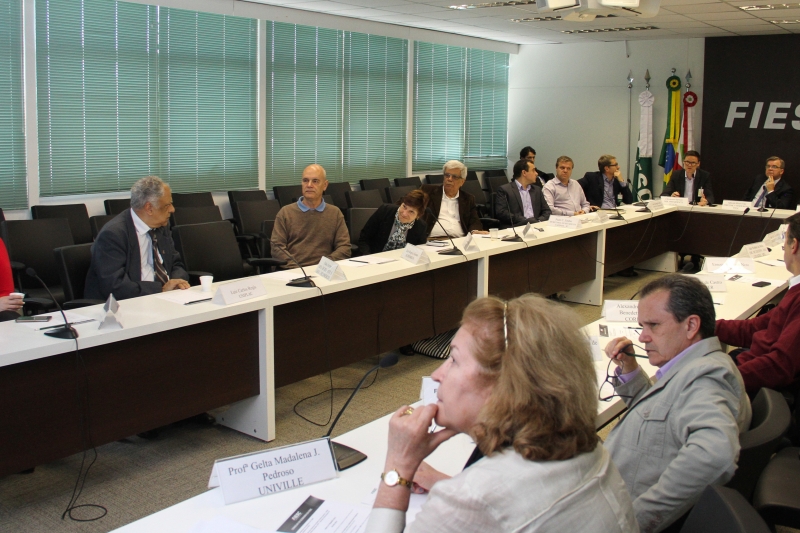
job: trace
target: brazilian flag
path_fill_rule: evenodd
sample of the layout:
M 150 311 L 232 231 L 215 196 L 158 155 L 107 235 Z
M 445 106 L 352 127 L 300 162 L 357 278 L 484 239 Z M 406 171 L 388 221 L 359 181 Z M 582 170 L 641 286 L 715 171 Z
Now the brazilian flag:
M 664 187 L 669 183 L 673 170 L 679 170 L 682 168 L 678 161 L 678 150 L 680 138 L 681 122 L 681 97 L 680 93 L 681 85 L 681 81 L 679 77 L 673 75 L 667 79 L 666 83 L 669 95 L 668 100 L 668 113 L 666 130 L 658 165 L 664 169 Z

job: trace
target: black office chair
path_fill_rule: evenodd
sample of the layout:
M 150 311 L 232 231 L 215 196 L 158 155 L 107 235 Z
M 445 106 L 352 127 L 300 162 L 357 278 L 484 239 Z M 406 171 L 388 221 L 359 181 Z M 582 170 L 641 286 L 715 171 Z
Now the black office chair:
M 484 170 L 484 178 L 493 177 L 505 177 L 507 178 L 506 170 L 504 169 L 492 169 L 488 170 Z
M 263 257 L 263 251 L 265 247 L 261 233 L 262 222 L 266 220 L 270 220 L 274 221 L 281 207 L 277 200 L 263 200 L 259 201 L 247 201 L 237 202 L 237 208 L 234 214 L 234 218 L 237 229 L 237 240 L 244 243 L 247 248 L 248 257 Z
M 66 310 L 79 308 L 104 303 L 102 299 L 83 299 L 86 277 L 91 264 L 91 250 L 92 244 L 82 244 L 70 246 L 60 247 L 53 250 L 59 276 L 64 293 L 65 301 L 62 306 Z
M 505 184 L 509 183 L 509 181 L 504 174 L 503 176 L 492 176 L 488 177 L 484 176 L 484 180 L 486 184 L 489 189 L 490 194 L 494 194 L 498 188 Z
M 763 471 L 756 486 L 753 497 L 753 505 L 770 526 L 779 525 L 800 530 L 800 448 L 794 447 L 789 447 L 781 450 L 772 458 Z
M 420 176 L 410 176 L 412 177 L 400 178 L 395 178 L 395 184 L 397 187 L 410 186 L 415 186 L 415 188 L 420 188 L 422 184 Z
M 466 181 L 478 181 L 477 171 L 472 170 L 468 170 L 466 178 Z
M 385 189 L 392 186 L 388 178 L 377 178 L 375 179 L 364 179 L 360 180 L 361 189 L 365 191 L 370 190 L 378 190 L 384 203 L 388 202 Z
M 0 221 L 4 221 L 5 219 L 4 215 L 3 210 L 4 209 L 0 208 Z
M 108 199 L 104 200 L 104 204 L 105 210 L 107 215 L 116 215 L 120 213 L 126 209 L 130 208 L 130 198 L 125 198 L 123 199 Z
M 351 248 L 353 256 L 361 255 L 358 245 L 359 238 L 362 230 L 368 220 L 377 210 L 377 208 L 352 208 L 348 210 L 347 223 L 350 232 L 351 244 Z
M 396 203 L 407 194 L 412 191 L 417 189 L 419 187 L 412 185 L 406 185 L 408 186 L 390 187 L 386 188 L 386 194 L 388 202 L 394 204 Z
M 352 191 L 345 192 L 347 200 L 348 208 L 376 208 L 381 206 L 384 202 L 379 191 L 372 189 L 374 190 Z
M 703 492 L 699 500 L 692 509 L 682 527 L 679 533 L 768 533 L 770 530 L 765 521 L 739 492 L 729 488 L 714 486 L 708 486 Z
M 29 267 L 34 269 L 39 277 L 46 283 L 59 303 L 64 303 L 64 294 L 53 252 L 55 248 L 74 245 L 73 237 L 67 219 L 48 219 L 31 220 L 9 220 L 0 222 L 0 235 L 5 243 L 11 261 L 17 288 L 32 298 L 49 300 L 50 296 L 37 280 L 28 276 L 24 271 Z
M 183 207 L 209 207 L 215 205 L 212 194 L 211 192 L 198 192 L 196 193 L 172 193 L 173 206 L 177 209 Z
M 465 181 L 462 185 L 461 189 L 475 197 L 475 200 L 479 210 L 483 214 L 480 216 L 484 216 L 488 211 L 486 208 L 486 195 L 478 181 Z
M 428 174 L 425 176 L 428 184 L 432 185 L 443 184 L 443 178 L 444 180 L 443 174 Z
M 89 219 L 92 235 L 93 240 L 96 240 L 97 236 L 104 225 L 111 221 L 117 215 L 96 215 L 98 216 L 93 216 Z
M 89 221 L 88 211 L 85 204 L 79 204 L 47 205 L 36 205 L 31 207 L 32 218 L 36 220 L 41 219 L 68 219 L 68 226 L 72 233 L 74 244 L 81 244 L 93 242 L 91 227 Z
M 330 181 L 326 190 L 326 195 L 330 195 L 331 199 L 330 203 L 334 205 L 344 213 L 347 209 L 346 193 L 352 190 L 350 183 L 344 182 L 340 182 L 332 183 Z
M 178 225 L 183 225 L 222 221 L 223 219 L 219 207 L 215 205 L 210 206 L 192 207 L 185 207 L 175 208 L 175 212 L 171 216 L 173 226 Z
M 241 278 L 256 273 L 253 267 L 270 269 L 286 263 L 272 259 L 250 258 L 245 261 L 249 268 L 245 268 L 234 233 L 233 226 L 226 221 L 180 226 L 175 226 L 172 230 L 173 239 L 190 276 L 191 284 L 199 284 L 199 276 L 213 274 L 215 281 L 223 281 Z
M 725 486 L 738 490 L 746 499 L 750 500 L 759 477 L 777 448 L 789 426 L 791 417 L 788 405 L 782 394 L 771 389 L 761 388 L 752 403 L 752 419 L 749 431 L 740 434 L 739 438 L 741 447 L 738 462 L 738 467 L 733 477 Z
M 286 185 L 284 186 L 274 186 L 273 190 L 275 198 L 279 202 L 282 207 L 291 203 L 293 198 L 299 198 L 302 194 L 302 185 Z

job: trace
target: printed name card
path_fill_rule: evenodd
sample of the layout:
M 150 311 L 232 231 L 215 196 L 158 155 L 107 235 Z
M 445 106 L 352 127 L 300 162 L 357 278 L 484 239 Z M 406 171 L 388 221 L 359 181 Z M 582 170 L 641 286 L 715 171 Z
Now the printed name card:
M 531 223 L 527 223 L 522 233 L 522 237 L 525 238 L 538 239 L 538 237 L 534 231 L 532 231 L 532 228 Z
M 222 459 L 215 461 L 209 483 L 209 488 L 221 487 L 226 505 L 285 491 L 337 477 L 337 468 L 328 437 L 303 443 Z
M 779 229 L 766 235 L 762 242 L 768 246 L 778 246 L 783 244 L 785 237 L 784 230 Z
M 604 302 L 603 315 L 606 320 L 613 322 L 629 322 L 638 323 L 638 300 L 607 300 Z
M 103 308 L 105 313 L 104 317 L 100 323 L 98 329 L 123 329 L 121 310 L 119 304 L 113 295 L 114 294 L 110 294 Z
M 755 259 L 743 257 L 737 258 L 713 257 L 707 257 L 703 266 L 703 271 L 720 274 L 730 273 L 733 274 L 746 274 L 755 272 Z
M 262 281 L 255 277 L 251 277 L 225 284 L 219 285 L 212 301 L 213 304 L 228 305 L 266 295 L 266 290 Z
M 727 292 L 727 287 L 725 277 L 723 274 L 703 274 L 701 275 L 696 275 L 697 278 L 706 285 L 710 292 Z
M 337 280 L 346 281 L 346 277 L 339 264 L 327 257 L 323 256 L 315 271 L 316 274 L 329 281 Z
M 743 246 L 741 251 L 741 255 L 755 259 L 769 255 L 770 252 L 766 244 L 762 242 L 748 244 Z
M 424 250 L 412 244 L 406 244 L 403 252 L 400 258 L 414 265 L 425 264 L 430 264 L 430 259 Z
M 420 395 L 423 405 L 435 404 L 438 400 L 437 392 L 438 392 L 439 383 L 435 381 L 429 376 L 422 377 L 422 383 Z
M 477 240 L 473 238 L 473 234 L 469 233 L 466 238 L 464 242 L 464 250 L 466 251 L 470 249 L 471 247 L 476 251 L 480 251 L 480 249 L 477 243 Z
M 660 210 L 665 208 L 665 205 L 662 199 L 657 199 L 659 200 L 651 200 L 651 201 L 647 203 L 647 207 L 652 211 Z
M 609 214 L 607 212 L 600 210 L 599 209 L 596 213 L 596 222 L 598 223 L 602 223 L 606 222 L 609 218 Z
M 548 222 L 548 226 L 553 227 L 565 229 L 581 229 L 581 221 L 578 217 L 558 216 L 553 215 L 549 218 Z
M 664 206 L 668 207 L 675 206 L 689 206 L 689 199 L 684 197 L 661 196 L 660 199 Z
M 740 210 L 744 211 L 746 209 L 752 207 L 752 202 L 745 201 L 741 201 L 729 200 L 725 199 L 727 200 L 723 200 L 723 207 Z

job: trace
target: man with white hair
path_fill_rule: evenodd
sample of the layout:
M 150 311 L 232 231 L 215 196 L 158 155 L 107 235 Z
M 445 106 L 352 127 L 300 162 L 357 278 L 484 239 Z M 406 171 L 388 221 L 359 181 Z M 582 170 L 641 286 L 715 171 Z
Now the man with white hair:
M 189 276 L 175 247 L 168 227 L 170 216 L 174 211 L 170 186 L 154 175 L 138 180 L 131 189 L 131 208 L 123 211 L 103 227 L 91 249 L 92 258 L 85 285 L 84 298 L 106 300 L 111 293 L 119 300 L 177 289 L 189 289 Z
M 430 210 L 433 214 L 426 212 L 424 219 L 427 225 L 429 239 L 439 239 L 447 237 L 444 230 L 452 237 L 464 237 L 468 232 L 475 233 L 489 233 L 484 231 L 478 213 L 474 196 L 464 191 L 460 191 L 467 175 L 467 167 L 459 161 L 452 160 L 445 163 L 443 170 L 443 185 L 425 185 L 421 189 L 428 194 L 430 199 L 429 204 Z

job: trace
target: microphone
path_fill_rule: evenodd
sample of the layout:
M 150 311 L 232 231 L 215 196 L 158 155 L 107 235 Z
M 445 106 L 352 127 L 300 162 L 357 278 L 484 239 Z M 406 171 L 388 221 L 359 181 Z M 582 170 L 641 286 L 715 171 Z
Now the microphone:
M 289 250 L 285 248 L 283 251 L 290 259 L 296 263 L 303 273 L 303 277 L 297 278 L 290 281 L 285 286 L 300 287 L 316 287 L 316 285 L 312 279 L 308 275 L 301 264 L 287 251 Z
M 678 273 L 683 274 L 689 274 L 693 270 L 695 266 L 693 262 L 690 261 L 684 264 L 684 265 Z M 641 288 L 635 292 L 629 299 L 632 300 L 641 292 Z
M 457 248 L 452 238 L 440 222 L 437 216 L 433 212 L 430 207 L 426 207 L 426 213 L 430 214 L 435 220 L 439 225 L 449 239 L 453 248 L 452 250 L 443 250 L 438 252 L 438 254 L 443 255 L 464 255 L 462 251 Z
M 625 220 L 624 218 L 620 213 L 618 208 L 615 203 L 614 209 L 617 215 L 609 217 L 609 220 Z M 649 211 L 649 209 L 645 207 L 645 211 Z
M 736 236 L 738 235 L 738 232 L 744 217 L 750 210 L 750 207 L 749 207 L 745 209 L 740 217 L 736 230 L 730 244 L 727 256 L 730 257 L 733 244 L 734 244 Z
M 513 217 L 513 213 L 511 213 L 509 200 L 508 200 L 507 196 L 503 195 L 503 197 L 505 200 L 509 214 L 511 225 L 512 230 L 515 236 L 507 236 L 502 238 L 501 241 L 512 242 L 523 242 L 523 240 L 517 233 L 515 229 Z
M 337 415 L 324 437 L 329 438 L 338 421 L 368 376 L 373 372 L 381 368 L 388 368 L 398 363 L 398 355 L 395 353 L 390 353 L 382 358 L 377 365 L 366 372 L 355 388 L 346 402 Z M 347 446 L 331 441 L 333 452 L 336 459 L 339 470 L 344 470 L 362 462 L 368 457 L 365 454 Z
M 759 238 L 759 241 L 763 240 L 764 236 L 766 233 L 768 227 L 771 220 L 774 215 L 777 208 L 773 208 L 772 212 L 769 217 L 767 223 L 765 223 L 764 228 Z
M 36 273 L 32 267 L 28 267 L 25 272 L 28 276 L 36 279 L 45 289 L 61 313 L 64 320 L 64 325 L 56 327 L 49 331 L 45 332 L 45 335 L 62 339 L 77 339 L 79 336 L 77 332 L 68 321 L 66 316 L 62 308 L 52 293 L 47 285 Z

